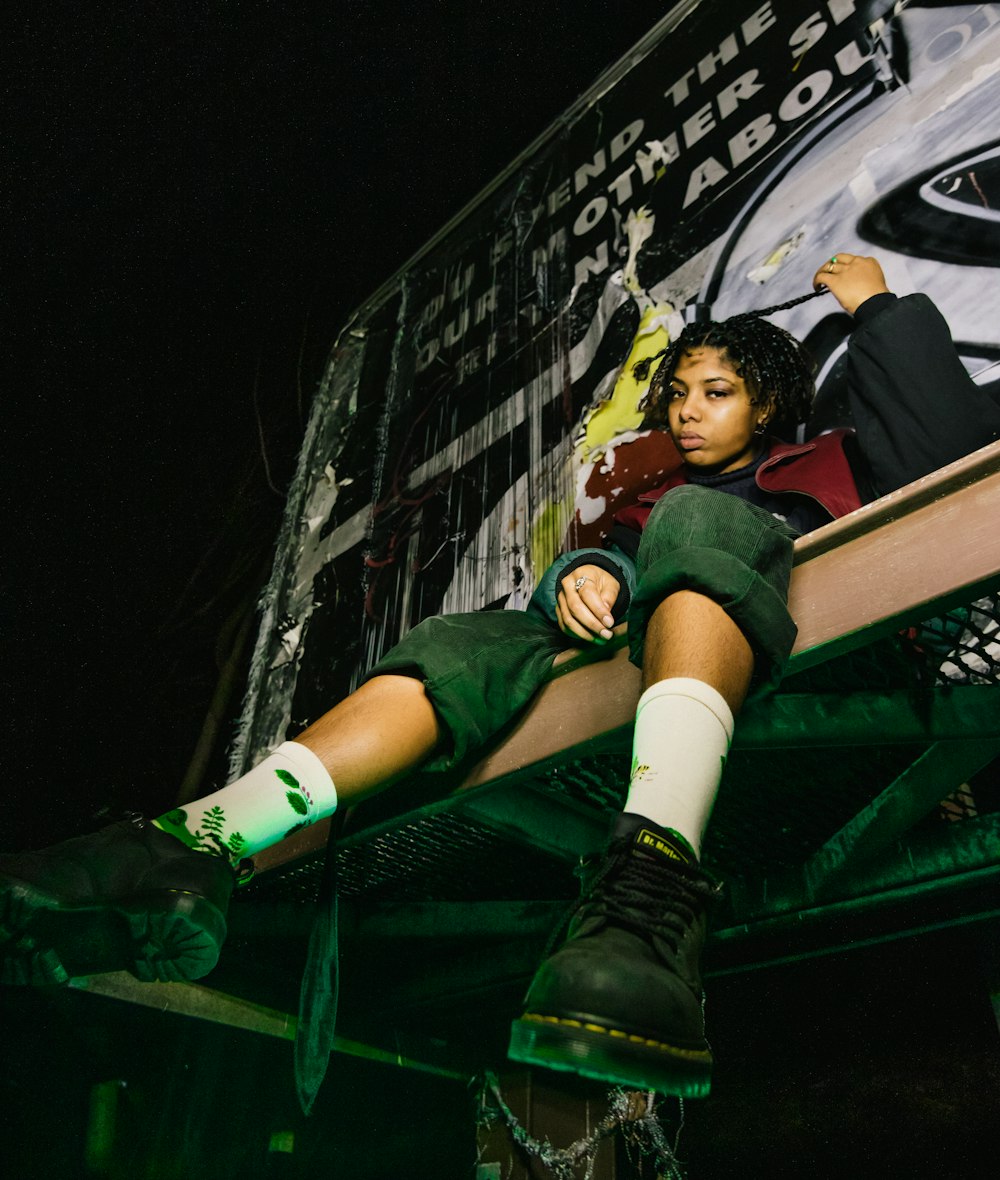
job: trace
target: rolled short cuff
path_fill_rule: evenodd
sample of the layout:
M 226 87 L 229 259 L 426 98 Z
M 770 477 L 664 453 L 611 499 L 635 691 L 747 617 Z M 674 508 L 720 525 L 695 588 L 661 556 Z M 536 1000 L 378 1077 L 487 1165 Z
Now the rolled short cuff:
M 515 719 L 550 676 L 554 658 L 570 645 L 565 636 L 540 616 L 519 611 L 488 611 L 439 616 L 426 619 L 413 629 L 370 670 L 365 679 L 387 674 L 412 676 L 421 679 L 446 733 L 438 752 L 421 768 L 431 771 L 449 770 L 476 752 Z
M 770 569 L 768 579 L 734 555 L 713 548 L 687 547 L 675 550 L 653 562 L 643 573 L 628 613 L 629 657 L 633 665 L 642 666 L 646 628 L 653 613 L 668 595 L 682 589 L 698 592 L 718 603 L 746 637 L 754 653 L 754 686 L 778 684 L 793 646 L 797 629 L 789 614 L 785 598 L 773 584 L 776 571 Z

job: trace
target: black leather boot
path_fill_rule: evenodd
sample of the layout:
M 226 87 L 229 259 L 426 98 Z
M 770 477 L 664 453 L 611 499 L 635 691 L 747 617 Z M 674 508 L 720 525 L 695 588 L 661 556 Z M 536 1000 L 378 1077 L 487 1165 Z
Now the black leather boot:
M 513 1024 L 509 1055 L 515 1061 L 567 1071 L 613 1083 L 685 1097 L 703 1096 L 709 1092 L 712 1057 L 705 1035 L 699 961 L 705 935 L 705 907 L 717 890 L 701 870 L 678 858 L 675 844 L 663 829 L 641 817 L 625 814 L 617 821 L 608 850 L 572 916 L 565 941 L 539 968 L 527 994 L 524 1014 Z
M 73 977 L 125 969 L 141 980 L 179 981 L 202 977 L 216 965 L 226 933 L 225 914 L 236 878 L 235 870 L 223 858 L 194 851 L 138 815 L 95 832 L 42 850 L 0 856 L 0 982 L 16 984 L 54 984 Z

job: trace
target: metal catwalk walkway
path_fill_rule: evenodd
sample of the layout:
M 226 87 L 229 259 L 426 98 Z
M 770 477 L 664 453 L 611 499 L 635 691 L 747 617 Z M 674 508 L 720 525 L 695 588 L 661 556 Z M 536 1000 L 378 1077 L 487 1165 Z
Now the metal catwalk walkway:
M 742 715 L 705 848 L 705 866 L 727 884 L 706 958 L 708 976 L 997 916 L 1000 909 L 1000 442 L 799 540 L 789 603 L 800 630 L 789 674 L 778 694 L 749 704 Z M 626 791 L 631 722 L 640 679 L 621 651 L 595 663 L 567 662 L 514 730 L 459 782 L 421 776 L 351 813 L 339 853 L 342 959 L 341 1026 L 344 1050 L 460 1074 L 502 1057 L 507 1025 L 553 925 L 577 890 L 573 870 L 581 856 L 599 847 Z M 321 870 L 324 824 L 259 855 L 257 880 L 233 902 L 230 944 L 208 987 L 138 984 L 124 976 L 91 980 L 90 989 L 286 1037 L 295 1024 L 279 1010 L 294 1007 L 298 972 Z

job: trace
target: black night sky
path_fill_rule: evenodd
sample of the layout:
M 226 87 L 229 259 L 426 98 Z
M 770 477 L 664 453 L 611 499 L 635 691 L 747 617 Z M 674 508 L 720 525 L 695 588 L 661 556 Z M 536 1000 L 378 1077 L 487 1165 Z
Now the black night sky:
M 129 5 L 81 0 L 35 7 L 12 26 L 4 88 L 13 123 L 5 171 L 11 198 L 4 227 L 13 265 L 4 268 L 12 377 L 4 395 L 9 522 L 4 573 L 5 716 L 11 771 L 3 844 L 63 836 L 101 806 L 168 807 L 191 756 L 235 623 L 264 582 L 308 407 L 328 350 L 347 316 L 671 7 L 559 0 L 500 6 L 445 0 L 416 4 L 240 1 Z M 222 773 L 224 741 L 214 756 L 207 787 Z

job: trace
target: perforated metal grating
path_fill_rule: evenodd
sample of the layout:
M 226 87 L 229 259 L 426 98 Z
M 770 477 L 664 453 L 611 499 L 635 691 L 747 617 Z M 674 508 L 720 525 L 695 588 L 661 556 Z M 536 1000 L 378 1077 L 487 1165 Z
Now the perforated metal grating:
M 934 678 L 938 684 L 957 683 L 1000 684 L 1000 594 L 991 594 L 976 601 L 970 606 L 924 624 L 916 633 L 915 641 L 923 646 L 930 661 L 937 664 Z
M 369 900 L 413 901 L 418 900 L 464 901 L 497 898 L 520 900 L 574 896 L 578 887 L 571 866 L 534 848 L 513 842 L 495 829 L 471 819 L 455 810 L 412 818 L 389 832 L 358 844 L 347 844 L 340 849 L 337 868 L 339 893 L 346 898 L 363 896 Z M 255 897 L 306 902 L 316 899 L 323 858 L 317 857 L 285 870 L 270 873 L 241 893 L 250 901 Z
M 734 751 L 730 758 L 705 847 L 706 867 L 722 875 L 740 875 L 783 865 L 800 864 L 911 764 L 924 747 L 910 745 L 849 747 Z M 342 848 L 338 868 L 342 896 L 379 900 L 420 900 L 533 899 L 573 897 L 577 887 L 569 865 L 463 814 L 458 796 L 453 810 L 415 814 L 388 832 Z M 940 686 L 959 683 L 1000 684 L 1000 595 L 994 594 L 907 632 L 791 677 L 781 691 L 849 694 L 858 690 L 908 690 L 918 699 Z M 537 789 L 611 814 L 620 809 L 627 787 L 628 747 L 620 746 L 519 777 L 515 789 Z M 316 896 L 323 860 L 317 859 L 268 875 L 248 891 L 248 900 L 261 895 L 306 901 Z M 962 790 L 948 801 L 937 823 L 1000 808 Z

